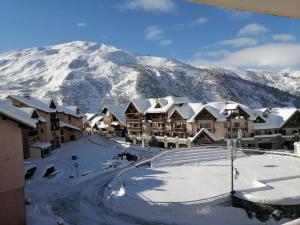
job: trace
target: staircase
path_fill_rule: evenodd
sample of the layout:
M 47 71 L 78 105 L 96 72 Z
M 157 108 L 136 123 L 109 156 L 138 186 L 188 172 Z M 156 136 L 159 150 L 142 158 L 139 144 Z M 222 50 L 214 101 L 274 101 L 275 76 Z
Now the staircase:
M 187 149 L 175 150 L 171 150 L 167 152 L 159 157 L 154 158 L 151 162 L 151 166 L 153 167 L 157 167 L 170 166 L 186 164 L 200 162 L 204 162 L 217 160 L 230 159 L 231 155 L 230 153 L 230 149 L 229 149 L 225 147 L 201 147 L 197 148 Z M 245 154 L 239 151 L 235 154 L 235 158 L 247 156 Z

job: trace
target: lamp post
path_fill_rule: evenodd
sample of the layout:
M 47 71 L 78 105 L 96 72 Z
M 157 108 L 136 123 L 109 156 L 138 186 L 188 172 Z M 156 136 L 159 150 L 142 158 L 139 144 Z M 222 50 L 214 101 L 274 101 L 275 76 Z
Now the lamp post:
M 234 151 L 233 153 L 234 149 L 233 136 L 232 119 L 232 118 L 238 114 L 238 110 L 236 109 L 228 109 L 227 111 L 229 112 L 230 120 L 230 140 L 231 156 L 231 192 L 230 192 L 232 196 L 235 193 L 234 188 L 234 169 L 233 165 L 234 159 Z

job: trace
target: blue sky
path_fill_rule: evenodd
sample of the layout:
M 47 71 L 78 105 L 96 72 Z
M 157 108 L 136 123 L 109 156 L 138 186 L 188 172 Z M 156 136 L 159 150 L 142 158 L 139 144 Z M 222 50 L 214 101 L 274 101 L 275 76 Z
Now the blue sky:
M 111 45 L 141 54 L 153 55 L 179 59 L 196 65 L 229 66 L 248 68 L 286 69 L 300 69 L 300 20 L 251 13 L 247 13 L 180 1 L 170 0 L 65 0 L 2 0 L 0 4 L 0 25 L 1 29 L 0 42 L 0 52 L 25 48 L 57 44 L 77 40 L 92 41 Z

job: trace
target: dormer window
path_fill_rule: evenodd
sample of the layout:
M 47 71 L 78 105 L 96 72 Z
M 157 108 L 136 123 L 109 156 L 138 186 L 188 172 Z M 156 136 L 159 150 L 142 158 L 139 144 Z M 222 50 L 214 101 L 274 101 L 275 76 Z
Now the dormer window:
M 253 123 L 265 123 L 265 120 L 263 119 L 259 116 L 257 116 L 255 120 L 254 119 Z

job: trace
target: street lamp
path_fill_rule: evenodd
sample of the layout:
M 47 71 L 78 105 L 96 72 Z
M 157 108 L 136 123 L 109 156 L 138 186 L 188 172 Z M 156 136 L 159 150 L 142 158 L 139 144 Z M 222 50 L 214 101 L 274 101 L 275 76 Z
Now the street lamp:
M 230 192 L 232 196 L 235 193 L 234 188 L 234 169 L 233 165 L 234 157 L 234 149 L 233 136 L 232 121 L 233 117 L 238 115 L 239 112 L 238 109 L 234 108 L 230 109 L 225 110 L 228 112 L 228 116 L 230 119 L 230 139 L 231 157 L 231 192 Z

